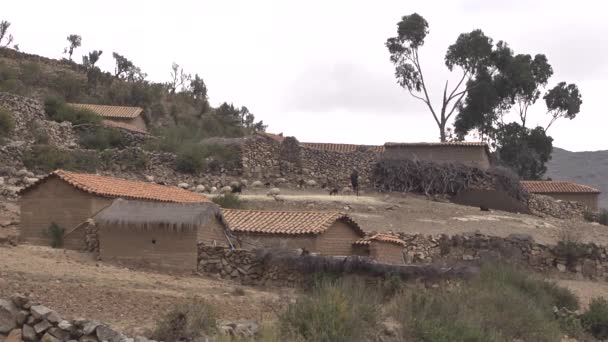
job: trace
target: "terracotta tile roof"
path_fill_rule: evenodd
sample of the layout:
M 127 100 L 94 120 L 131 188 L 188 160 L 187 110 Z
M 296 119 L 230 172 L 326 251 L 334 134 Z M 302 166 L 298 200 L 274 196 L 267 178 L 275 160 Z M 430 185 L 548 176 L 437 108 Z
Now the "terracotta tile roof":
M 329 151 L 333 152 L 350 153 L 355 152 L 361 149 L 371 149 L 377 153 L 382 153 L 384 150 L 384 146 L 359 145 L 353 144 L 345 144 L 323 143 L 309 143 L 305 142 L 300 145 L 309 148 L 319 150 Z
M 352 244 L 359 245 L 369 245 L 373 242 L 377 241 L 378 242 L 392 243 L 400 245 L 405 247 L 405 242 L 397 236 L 392 234 L 382 233 L 377 233 L 379 234 L 372 235 L 356 241 Z
M 223 213 L 228 226 L 232 231 L 241 232 L 275 234 L 288 234 L 292 235 L 307 234 L 322 234 L 336 221 L 341 220 L 347 223 L 358 233 L 362 236 L 365 235 L 358 224 L 345 214 L 337 212 L 315 212 L 293 211 L 267 211 L 224 209 Z
M 531 193 L 595 193 L 597 194 L 601 192 L 597 189 L 587 186 L 571 182 L 563 181 L 521 181 L 520 183 L 524 189 Z
M 134 125 L 129 124 L 127 123 L 108 120 L 103 120 L 102 122 L 105 126 L 110 127 L 123 129 L 137 133 L 144 134 L 148 134 L 148 132 L 139 128 Z
M 118 118 L 134 118 L 138 116 L 142 113 L 143 109 L 139 107 L 115 106 L 101 105 L 87 104 L 83 104 L 69 103 L 70 106 L 81 109 L 86 109 L 91 111 L 103 117 Z
M 388 142 L 383 145 L 386 147 L 441 147 L 446 146 L 469 147 L 489 147 L 485 142 L 469 142 L 463 141 L 461 142 L 415 142 L 407 143 L 409 142 L 402 143 L 392 142 Z
M 185 203 L 197 203 L 210 202 L 208 199 L 200 195 L 177 187 L 160 185 L 152 183 L 122 179 L 91 174 L 78 173 L 61 170 L 57 170 L 28 187 L 21 190 L 20 194 L 23 194 L 43 183 L 50 178 L 56 177 L 66 182 L 76 188 L 89 193 L 105 197 L 144 200 L 164 202 Z

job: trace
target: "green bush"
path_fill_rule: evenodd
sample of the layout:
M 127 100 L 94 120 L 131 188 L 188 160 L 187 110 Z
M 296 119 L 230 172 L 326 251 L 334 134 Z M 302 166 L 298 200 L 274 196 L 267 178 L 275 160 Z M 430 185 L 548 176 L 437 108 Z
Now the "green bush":
M 198 340 L 198 338 L 211 335 L 215 333 L 217 329 L 216 314 L 215 309 L 209 303 L 198 297 L 193 298 L 187 298 L 175 305 L 170 311 L 163 315 L 157 323 L 154 335 L 154 339 L 162 341 L 172 341 L 185 340 L 189 341 Z
M 330 342 L 365 341 L 377 328 L 380 317 L 380 301 L 375 291 L 371 291 L 361 282 L 357 282 L 341 279 L 337 281 L 323 281 L 315 286 L 310 293 L 302 296 L 293 304 L 289 305 L 288 309 L 280 318 L 280 329 L 285 341 L 302 340 L 307 341 Z
M 0 139 L 9 136 L 13 131 L 15 126 L 15 122 L 13 117 L 11 113 L 7 110 L 1 107 L 0 108 Z
M 603 225 L 608 225 L 608 210 L 606 209 L 602 209 L 599 216 L 599 223 Z
M 96 171 L 100 163 L 98 158 L 95 154 L 82 151 L 72 151 L 64 150 L 48 145 L 35 145 L 24 153 L 23 160 L 24 165 L 29 169 L 44 172 L 51 172 L 57 169 L 92 172 Z
M 53 222 L 47 230 L 47 234 L 50 238 L 51 240 L 51 247 L 54 248 L 59 248 L 63 247 L 64 241 L 64 237 L 65 229 Z
M 177 153 L 176 164 L 176 170 L 180 172 L 194 174 L 203 171 L 205 164 L 204 149 L 199 145 L 191 144 L 186 146 L 185 146 Z
M 56 93 L 60 95 L 64 98 L 69 101 L 76 101 L 81 97 L 82 93 L 87 87 L 87 82 L 84 78 L 80 78 L 72 72 L 60 71 L 57 74 L 50 78 L 48 82 L 48 87 Z
M 39 64 L 35 62 L 22 62 L 20 65 L 20 80 L 25 84 L 29 86 L 33 86 L 40 87 L 45 85 L 45 77 Z
M 68 105 L 61 99 L 57 97 L 48 97 L 45 101 L 45 111 L 49 118 L 55 121 L 60 122 L 68 121 L 75 125 L 91 124 L 96 125 L 100 124 L 102 120 L 100 116 L 89 110 L 75 108 Z
M 244 206 L 243 205 L 240 199 L 237 195 L 231 193 L 225 194 L 224 194 L 217 196 L 212 199 L 213 202 L 217 204 L 221 207 L 223 208 L 234 209 L 240 209 Z
M 596 298 L 591 301 L 588 309 L 581 317 L 582 324 L 585 329 L 595 337 L 599 339 L 608 339 L 608 300 L 601 298 Z
M 95 128 L 82 132 L 79 139 L 79 143 L 84 147 L 88 149 L 104 150 L 110 148 L 114 148 L 123 149 L 129 144 L 123 133 L 119 129 L 100 127 L 95 127 Z
M 123 170 L 130 171 L 139 171 L 147 169 L 150 162 L 149 158 L 146 153 L 138 149 L 125 149 L 117 153 L 115 150 L 108 150 L 104 151 L 100 154 L 101 160 L 105 168 L 111 169 L 113 165 L 119 165 Z
M 566 331 L 574 328 L 562 327 L 552 311 L 554 306 L 572 309 L 578 308 L 578 300 L 569 291 L 559 288 L 553 284 L 533 277 L 505 265 L 485 266 L 479 277 L 450 291 L 434 290 L 423 290 L 416 293 L 404 293 L 398 297 L 395 304 L 394 315 L 403 324 L 402 337 L 407 340 L 437 341 L 511 341 L 518 339 L 529 341 L 559 341 Z

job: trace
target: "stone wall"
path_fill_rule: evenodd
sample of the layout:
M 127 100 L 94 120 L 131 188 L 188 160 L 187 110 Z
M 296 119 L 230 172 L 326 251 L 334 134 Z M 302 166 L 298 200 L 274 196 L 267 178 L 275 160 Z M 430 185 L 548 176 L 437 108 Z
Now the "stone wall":
M 530 194 L 528 201 L 528 206 L 533 214 L 542 217 L 548 216 L 563 219 L 585 219 L 585 213 L 590 210 L 582 203 L 562 200 L 558 200 L 552 197 L 538 194 Z
M 592 279 L 608 280 L 608 248 L 592 244 L 584 244 L 572 242 L 561 242 L 554 246 L 536 243 L 530 236 L 515 234 L 505 238 L 472 233 L 452 236 L 440 235 L 434 236 L 399 234 L 406 243 L 404 250 L 405 259 L 407 263 L 414 263 L 471 262 L 505 261 L 527 267 L 540 272 L 550 272 L 571 273 L 577 276 Z
M 152 341 L 140 336 L 133 338 L 126 336 L 103 323 L 83 319 L 65 320 L 56 312 L 22 295 L 15 295 L 9 300 L 0 299 L 0 340 L 11 341 L 36 341 L 57 342 L 75 340 L 94 342 L 100 341 L 117 342 L 141 342 Z

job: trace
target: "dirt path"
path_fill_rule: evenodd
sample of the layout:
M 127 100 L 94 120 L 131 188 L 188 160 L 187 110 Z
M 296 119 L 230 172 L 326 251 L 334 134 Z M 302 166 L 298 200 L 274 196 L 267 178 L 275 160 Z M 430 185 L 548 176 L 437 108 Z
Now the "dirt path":
M 152 328 L 159 314 L 164 312 L 181 297 L 197 295 L 206 299 L 216 307 L 220 318 L 228 320 L 253 319 L 260 321 L 273 320 L 292 294 L 294 290 L 284 289 L 272 289 L 265 291 L 256 288 L 246 287 L 244 296 L 234 295 L 234 289 L 239 286 L 229 282 L 204 278 L 196 276 L 170 275 L 131 270 L 94 261 L 89 255 L 68 251 L 58 250 L 42 247 L 22 245 L 10 248 L 0 247 L 0 298 L 6 298 L 17 292 L 28 293 L 45 304 L 70 318 L 81 317 L 103 321 L 129 333 L 143 333 Z
M 276 201 L 261 190 L 244 193 L 241 197 L 245 202 L 246 207 L 254 209 L 289 210 L 337 210 L 349 213 L 367 231 L 398 231 L 410 233 L 437 234 L 455 234 L 476 231 L 490 235 L 505 237 L 513 233 L 528 234 L 540 243 L 555 244 L 564 230 L 576 232 L 581 241 L 592 242 L 608 245 L 608 229 L 604 226 L 579 221 L 575 222 L 498 211 L 484 212 L 478 208 L 428 200 L 423 196 L 411 194 L 384 194 L 370 193 L 359 197 L 351 195 L 331 196 L 324 192 L 316 191 L 282 191 L 281 197 L 282 201 Z

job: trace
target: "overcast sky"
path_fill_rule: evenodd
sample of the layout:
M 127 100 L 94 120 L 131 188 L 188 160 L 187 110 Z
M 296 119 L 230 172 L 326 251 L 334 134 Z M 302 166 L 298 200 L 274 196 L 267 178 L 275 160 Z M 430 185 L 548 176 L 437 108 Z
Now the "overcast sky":
M 159 82 L 168 80 L 171 64 L 175 61 L 189 72 L 201 74 L 207 85 L 212 106 L 225 101 L 246 106 L 269 126 L 267 131 L 295 136 L 301 141 L 370 144 L 379 144 L 389 141 L 434 141 L 438 139 L 438 130 L 427 108 L 396 84 L 385 41 L 396 34 L 396 24 L 402 16 L 416 11 L 429 21 L 430 33 L 421 52 L 423 71 L 436 106 L 438 106 L 444 81 L 457 79 L 458 74 L 449 72 L 443 62 L 446 49 L 460 33 L 479 28 L 496 41 L 505 40 L 518 53 L 545 53 L 555 72 L 550 81 L 549 88 L 561 81 L 578 84 L 583 98 L 581 112 L 574 121 L 560 120 L 548 130 L 555 140 L 553 145 L 575 151 L 608 149 L 608 112 L 604 109 L 608 76 L 608 22 L 605 18 L 608 5 L 599 0 L 560 1 L 528 0 L 363 1 L 349 0 L 268 1 L 260 0 L 228 1 L 165 1 L 3 0 L 0 18 L 12 22 L 11 31 L 22 51 L 60 59 L 67 37 L 71 33 L 82 35 L 83 45 L 73 53 L 78 57 L 93 49 L 102 49 L 104 53 L 99 64 L 104 70 L 113 70 L 112 51 L 123 54 L 148 74 L 148 79 Z M 536 105 L 529 123 L 545 126 L 549 121 L 542 98 Z

